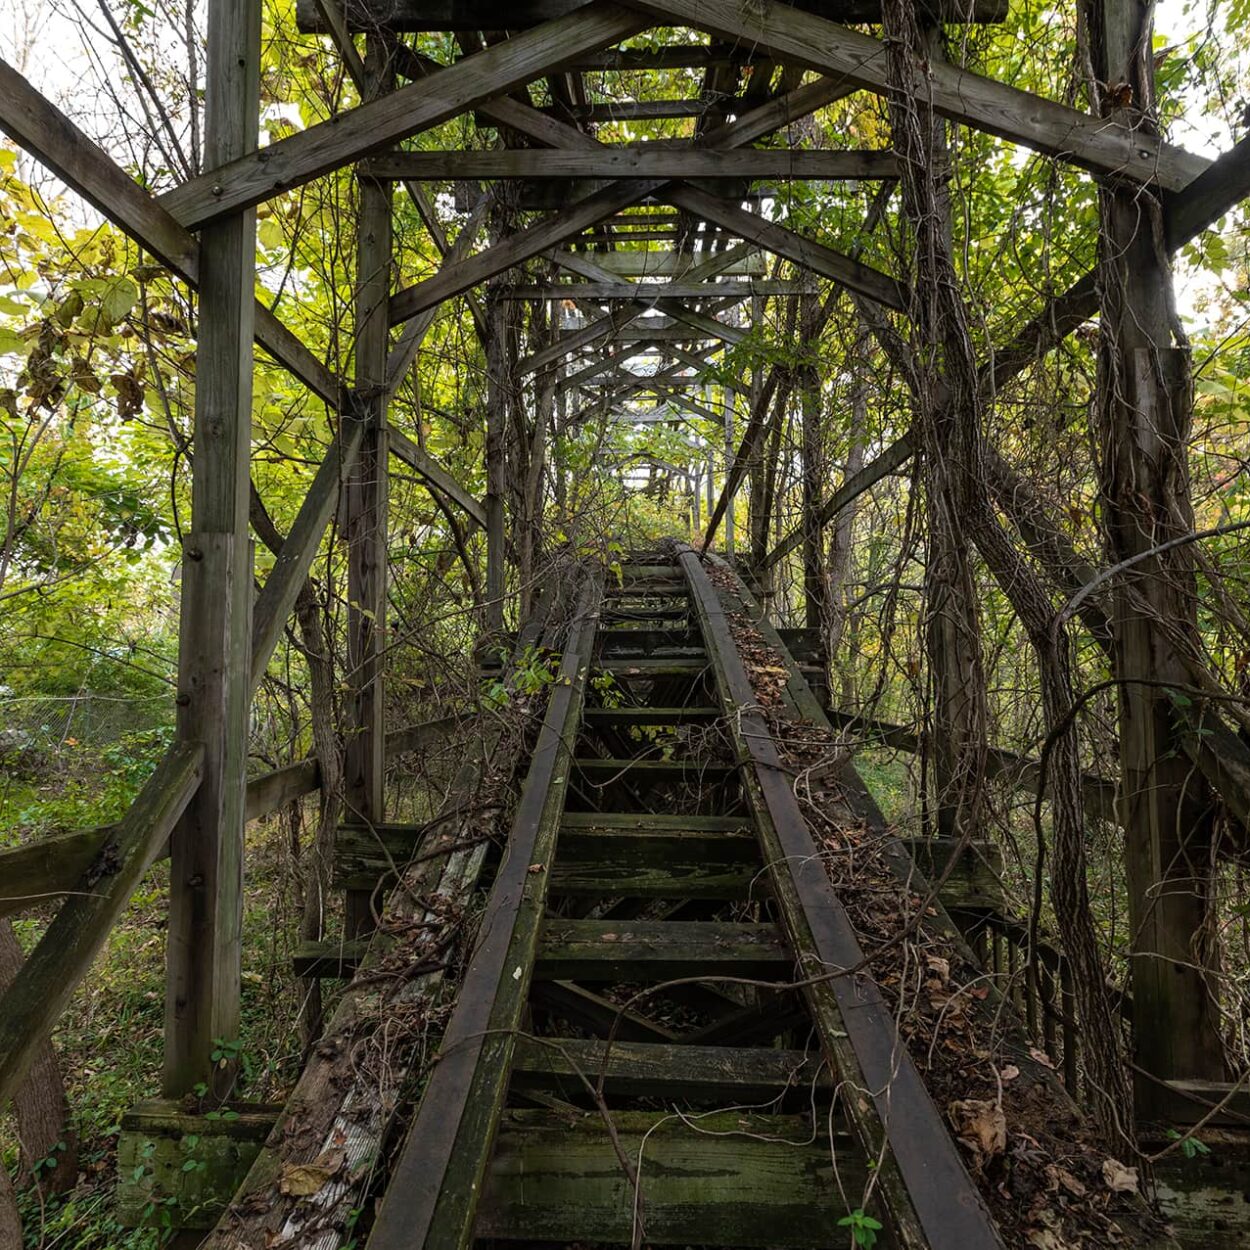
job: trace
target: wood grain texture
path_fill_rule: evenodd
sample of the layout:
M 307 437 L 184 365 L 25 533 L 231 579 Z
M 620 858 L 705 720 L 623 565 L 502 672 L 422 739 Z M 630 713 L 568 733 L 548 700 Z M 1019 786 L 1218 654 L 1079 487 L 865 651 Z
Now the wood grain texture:
M 935 109 L 948 118 L 1101 173 L 1113 173 L 1178 191 L 1204 170 L 1210 162 L 1146 134 L 1134 133 L 1116 122 L 1098 118 L 936 60 L 925 67 Z M 666 0 L 639 6 L 669 22 L 679 20 L 727 39 L 741 40 L 769 51 L 779 59 L 803 65 L 848 84 L 882 94 L 888 90 L 885 44 L 872 37 L 787 5 L 743 6 L 735 0 Z
M 252 155 L 190 180 L 160 198 L 161 205 L 187 228 L 196 228 L 232 212 L 263 201 L 449 119 L 482 102 L 561 67 L 570 57 L 625 39 L 650 24 L 650 20 L 607 0 L 594 0 L 591 4 L 471 55 L 444 70 L 272 144 Z
M 399 153 L 368 159 L 363 172 L 376 178 L 446 181 L 464 178 L 499 179 L 536 178 L 668 178 L 858 180 L 897 177 L 898 160 L 888 151 L 788 150 L 736 149 L 721 152 L 646 144 L 627 148 L 606 147 L 598 151 L 550 151 L 535 149 L 504 149 L 489 151 L 428 151 Z

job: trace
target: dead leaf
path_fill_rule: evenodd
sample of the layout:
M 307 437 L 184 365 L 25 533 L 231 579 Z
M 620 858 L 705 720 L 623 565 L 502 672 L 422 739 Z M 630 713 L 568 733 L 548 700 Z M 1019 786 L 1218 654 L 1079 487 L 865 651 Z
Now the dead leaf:
M 1076 1176 L 1066 1169 L 1056 1164 L 1049 1164 L 1046 1168 L 1046 1173 L 1054 1189 L 1062 1188 L 1075 1198 L 1085 1197 L 1088 1188 Z
M 533 874 L 537 874 L 543 872 L 545 869 L 545 864 L 541 863 L 534 863 L 528 866 L 528 873 Z
M 961 1140 L 975 1151 L 983 1160 L 987 1160 L 1005 1151 L 1007 1143 L 1007 1127 L 1005 1115 L 1001 1107 L 987 1100 L 961 1100 L 950 1103 L 949 1113 Z
M 1053 1070 L 1054 1068 L 1054 1063 L 1044 1051 L 1036 1047 L 1030 1047 L 1030 1055 L 1035 1061 L 1044 1066 Z
M 318 1193 L 341 1169 L 345 1160 L 345 1150 L 333 1149 L 324 1152 L 310 1164 L 288 1164 L 284 1166 L 279 1183 L 279 1189 L 282 1194 L 294 1197 L 307 1197 Z
M 1107 1158 L 1102 1165 L 1102 1172 L 1103 1178 L 1109 1189 L 1115 1192 L 1137 1192 L 1139 1181 L 1137 1168 L 1128 1167 L 1114 1158 Z
M 1020 1076 L 1020 1068 L 1010 1063 L 999 1070 L 999 1077 L 1003 1082 L 1008 1083 L 1016 1079 Z
M 950 972 L 950 964 L 948 959 L 936 955 L 930 954 L 926 956 L 926 960 L 929 970 L 943 981 L 949 980 Z
M 1037 1228 L 1029 1231 L 1026 1238 L 1028 1245 L 1037 1250 L 1069 1250 L 1068 1244 L 1053 1229 L 1045 1228 Z

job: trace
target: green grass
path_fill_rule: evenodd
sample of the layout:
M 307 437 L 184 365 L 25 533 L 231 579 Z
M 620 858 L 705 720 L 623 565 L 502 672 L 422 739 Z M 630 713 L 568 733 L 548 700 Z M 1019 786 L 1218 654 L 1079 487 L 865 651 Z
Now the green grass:
M 898 822 L 913 814 L 915 809 L 915 797 L 912 786 L 912 778 L 907 765 L 908 758 L 891 751 L 869 749 L 855 754 L 854 766 L 889 823 Z
M 117 1133 L 122 1114 L 135 1103 L 158 1093 L 162 1058 L 165 949 L 169 866 L 160 862 L 150 870 L 87 978 L 75 993 L 54 1035 L 74 1125 L 81 1141 L 79 1182 L 67 1196 L 42 1203 L 38 1191 L 29 1190 L 18 1198 L 26 1229 L 26 1250 L 154 1250 L 160 1240 L 154 1231 L 121 1229 L 113 1216 Z M 245 1073 L 239 1095 L 254 1100 L 280 1100 L 297 1072 L 299 1057 L 295 1034 L 296 990 L 288 969 L 299 918 L 294 876 L 289 857 L 289 829 L 274 819 L 249 826 L 244 925 L 243 1009 L 239 1043 Z M 41 836 L 62 830 L 61 814 L 76 810 L 63 795 L 55 801 L 56 819 L 48 812 L 49 804 L 10 783 L 8 812 L 39 807 Z M 27 949 L 39 938 L 51 911 L 16 918 L 15 928 Z M 17 1153 L 13 1122 L 0 1118 L 0 1158 L 12 1171 Z M 0 836 L 0 844 L 18 840 L 10 829 Z

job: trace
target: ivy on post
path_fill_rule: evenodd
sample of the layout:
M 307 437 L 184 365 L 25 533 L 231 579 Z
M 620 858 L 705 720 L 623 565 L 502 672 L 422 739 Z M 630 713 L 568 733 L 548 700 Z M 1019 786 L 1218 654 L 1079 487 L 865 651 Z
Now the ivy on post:
M 181 1096 L 203 1082 L 224 1097 L 234 1074 L 211 1059 L 216 1039 L 238 1038 L 241 967 L 242 865 L 251 657 L 252 558 L 248 529 L 254 321 L 255 211 L 249 207 L 206 225 L 200 235 L 200 288 L 191 529 L 183 546 L 177 733 L 181 740 L 204 742 L 204 779 L 172 834 L 163 1087 L 168 1096 Z M 260 6 L 257 0 L 209 0 L 205 124 L 205 165 L 211 170 L 256 150 L 259 112 Z
M 1155 1118 L 1168 1114 L 1168 1091 L 1161 1081 L 1176 1078 L 1223 1080 L 1225 1073 L 1215 987 L 1207 981 L 1213 950 L 1211 883 L 1212 795 L 1184 753 L 1181 720 L 1168 686 L 1187 686 L 1198 653 L 1197 588 L 1192 551 L 1188 546 L 1147 556 L 1143 554 L 1194 529 L 1188 463 L 1192 405 L 1189 356 L 1176 316 L 1160 189 L 1112 179 L 1100 187 L 1101 236 L 1097 280 L 1101 309 L 1098 409 L 1102 506 L 1109 562 L 1138 561 L 1112 583 L 1113 673 L 1119 684 L 1123 820 L 1131 934 L 1136 1107 L 1139 1117 Z M 1096 0 L 1086 10 L 1097 77 L 1094 113 L 1141 134 L 1143 148 L 1158 140 L 1152 41 L 1153 7 L 1135 0 Z
M 358 183 L 360 200 L 357 249 L 354 419 L 364 422 L 364 442 L 345 490 L 345 525 L 348 547 L 348 678 L 351 692 L 344 760 L 344 805 L 351 821 L 371 825 L 384 820 L 384 663 L 387 584 L 388 444 L 387 417 L 390 278 L 392 259 L 392 184 L 361 176 Z M 365 62 L 369 98 L 377 98 L 392 88 L 394 79 L 390 43 L 380 35 L 368 37 Z M 373 926 L 369 891 L 348 891 L 346 922 L 349 936 L 357 936 Z

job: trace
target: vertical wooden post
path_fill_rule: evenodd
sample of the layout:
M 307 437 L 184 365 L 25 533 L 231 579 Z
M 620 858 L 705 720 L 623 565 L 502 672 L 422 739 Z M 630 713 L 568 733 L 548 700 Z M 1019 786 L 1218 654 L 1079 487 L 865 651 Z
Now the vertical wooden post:
M 1211 821 L 1209 794 L 1180 749 L 1175 710 L 1160 683 L 1187 684 L 1186 652 L 1197 656 L 1196 584 L 1191 554 L 1183 548 L 1146 559 L 1113 583 L 1113 671 L 1119 685 L 1122 803 L 1131 934 L 1135 1056 L 1138 1066 L 1155 1078 L 1222 1079 L 1225 1075 L 1214 991 L 1203 972 L 1211 957 L 1209 865 Z M 1110 562 L 1124 561 L 1193 529 L 1187 453 L 1191 415 L 1188 352 L 1174 344 L 1172 277 L 1156 188 L 1100 183 L 1101 226 L 1099 276 L 1102 333 L 1099 384 L 1102 495 Z M 1151 6 L 1138 0 L 1096 0 L 1089 12 L 1095 69 L 1101 84 L 1127 85 L 1095 103 L 1103 116 L 1156 134 Z M 1135 1099 L 1140 1116 L 1166 1114 L 1167 1098 L 1156 1082 L 1138 1076 Z
M 506 305 L 493 285 L 487 295 L 487 398 L 485 455 L 487 484 L 485 498 L 487 554 L 485 626 L 488 632 L 500 632 L 504 626 L 505 563 L 506 413 L 508 382 L 505 373 L 508 351 L 508 321 Z
M 822 412 L 819 371 L 814 360 L 804 360 L 798 378 L 801 397 L 801 469 L 805 621 L 808 628 L 822 628 L 828 614 L 828 583 L 825 570 L 823 529 L 819 516 L 825 484 L 826 470 L 822 433 Z M 816 294 L 808 293 L 800 297 L 800 344 L 811 351 L 814 326 L 819 310 Z
M 241 964 L 242 862 L 250 677 L 252 575 L 248 520 L 250 467 L 255 249 L 255 213 L 250 209 L 204 228 L 201 234 L 201 286 L 199 295 L 191 530 L 184 544 L 179 649 L 178 736 L 205 743 L 204 779 L 171 837 L 170 907 L 167 952 L 163 1087 L 167 1096 L 183 1096 L 200 1083 L 225 1085 L 234 1075 L 211 1062 L 215 1037 L 233 1041 L 238 1037 Z M 257 145 L 259 110 L 260 0 L 209 0 L 204 160 L 209 170 L 245 155 Z
M 350 718 L 344 752 L 344 802 L 350 819 L 372 824 L 385 818 L 384 650 L 386 646 L 388 469 L 386 371 L 392 239 L 391 183 L 360 179 L 355 306 L 355 384 L 350 419 L 363 421 L 366 426 L 361 450 L 345 487 L 345 529 L 348 546 L 348 671 L 351 694 Z M 389 42 L 372 34 L 367 41 L 365 64 L 370 99 L 385 93 L 393 84 Z M 372 926 L 369 891 L 349 891 L 345 921 L 349 937 L 365 932 Z
M 735 452 L 734 442 L 735 434 L 735 409 L 737 394 L 736 390 L 726 387 L 724 391 L 725 475 L 727 484 L 733 471 Z M 733 559 L 735 543 L 735 516 L 734 497 L 731 493 L 727 500 L 724 516 L 725 550 L 727 557 Z
M 769 440 L 765 427 L 756 441 L 748 467 L 748 497 L 749 505 L 747 530 L 749 561 L 754 567 L 766 554 L 769 521 L 769 474 L 766 450 Z M 747 400 L 748 420 L 766 421 L 766 414 L 760 410 L 763 402 L 764 373 L 762 360 L 757 358 L 752 363 Z M 754 294 L 751 298 L 753 326 L 763 326 L 763 297 Z
M 978 593 L 972 569 L 971 551 L 954 483 L 959 467 L 949 464 L 956 422 L 949 404 L 929 395 L 917 397 L 918 425 L 922 433 L 927 545 L 925 576 L 925 636 L 933 714 L 928 749 L 930 812 L 935 818 L 936 832 L 945 837 L 977 836 L 982 827 L 986 710 Z M 929 159 L 936 168 L 937 208 L 942 228 L 949 242 L 951 227 L 948 172 L 949 152 L 946 123 L 935 116 L 930 129 Z M 941 29 L 930 27 L 925 31 L 932 59 L 946 59 Z M 923 317 L 926 337 L 934 333 Z

